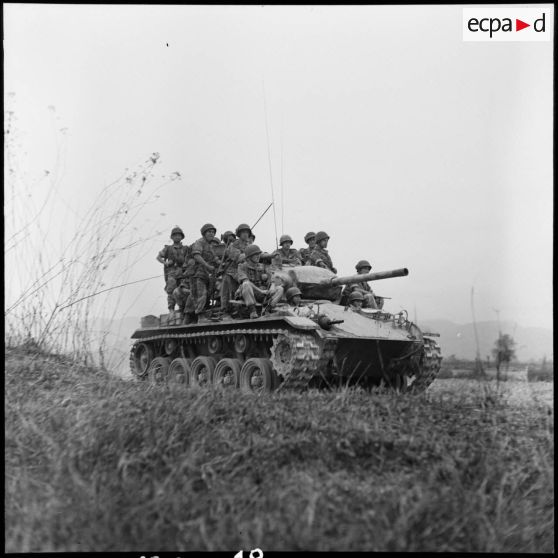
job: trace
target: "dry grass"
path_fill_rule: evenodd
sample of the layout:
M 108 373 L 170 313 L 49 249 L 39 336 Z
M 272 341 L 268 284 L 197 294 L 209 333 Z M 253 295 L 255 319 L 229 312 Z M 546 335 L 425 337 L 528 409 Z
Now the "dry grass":
M 6 544 L 7 552 L 171 550 L 235 550 L 259 547 L 265 550 L 553 552 L 553 411 L 546 400 L 524 398 L 519 405 L 489 384 L 460 380 L 438 381 L 421 397 L 370 394 L 351 390 L 256 397 L 237 392 L 191 391 L 128 382 L 93 369 L 77 368 L 56 357 L 37 355 L 34 359 L 19 350 L 8 351 L 6 366 Z

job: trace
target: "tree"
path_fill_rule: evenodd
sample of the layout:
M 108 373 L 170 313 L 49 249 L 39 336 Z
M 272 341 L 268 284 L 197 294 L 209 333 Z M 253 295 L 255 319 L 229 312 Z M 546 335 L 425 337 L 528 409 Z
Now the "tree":
M 496 363 L 498 373 L 501 365 L 504 364 L 508 368 L 511 361 L 516 358 L 515 349 L 516 342 L 514 340 L 509 334 L 503 334 L 496 340 L 494 349 L 492 350 Z

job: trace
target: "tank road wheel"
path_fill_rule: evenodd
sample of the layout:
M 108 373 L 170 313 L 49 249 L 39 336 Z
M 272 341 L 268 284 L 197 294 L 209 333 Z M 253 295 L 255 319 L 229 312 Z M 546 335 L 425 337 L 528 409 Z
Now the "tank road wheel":
M 255 392 L 257 393 L 270 392 L 274 390 L 277 384 L 270 359 L 254 358 L 250 358 L 243 364 L 240 374 L 240 386 L 243 391 Z
M 169 366 L 171 362 L 171 359 L 167 357 L 155 357 L 151 363 L 148 370 L 149 380 L 154 384 L 159 384 L 167 382 L 168 376 Z
M 190 385 L 204 387 L 211 385 L 214 371 L 216 364 L 216 358 L 200 356 L 194 359 L 191 365 L 190 378 Z
M 169 384 L 179 385 L 179 384 L 188 386 L 191 367 L 191 359 L 181 358 L 175 358 L 171 363 L 169 367 L 168 376 L 168 380 Z
M 153 359 L 154 353 L 150 345 L 143 343 L 138 343 L 132 347 L 130 357 L 130 366 L 132 374 L 138 378 L 144 378 Z
M 213 384 L 217 387 L 232 389 L 239 387 L 240 383 L 241 362 L 237 359 L 226 358 L 219 361 L 213 373 Z
M 166 355 L 170 357 L 176 350 L 178 346 L 178 343 L 176 339 L 166 339 L 164 342 L 164 351 Z
M 208 351 L 212 354 L 222 353 L 223 349 L 223 342 L 221 338 L 217 336 L 213 336 L 208 339 Z
M 242 354 L 246 352 L 249 347 L 250 343 L 248 336 L 243 334 L 237 334 L 234 338 L 234 350 L 238 353 Z

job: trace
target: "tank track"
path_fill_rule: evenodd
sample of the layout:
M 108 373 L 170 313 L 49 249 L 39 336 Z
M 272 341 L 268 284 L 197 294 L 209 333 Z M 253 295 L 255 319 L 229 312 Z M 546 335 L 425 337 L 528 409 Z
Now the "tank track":
M 307 388 L 311 379 L 322 371 L 334 356 L 335 340 L 324 340 L 323 350 L 311 334 L 286 332 L 276 338 L 271 349 L 271 361 L 276 372 L 284 379 L 278 389 L 284 390 L 303 391 Z M 290 358 L 286 360 L 281 360 L 281 352 L 286 346 L 290 351 Z
M 418 369 L 419 370 L 414 381 L 409 387 L 409 391 L 412 393 L 420 393 L 426 390 L 436 378 L 440 370 L 442 357 L 441 354 L 441 349 L 437 342 L 430 338 L 424 336 L 424 346 L 423 351 Z

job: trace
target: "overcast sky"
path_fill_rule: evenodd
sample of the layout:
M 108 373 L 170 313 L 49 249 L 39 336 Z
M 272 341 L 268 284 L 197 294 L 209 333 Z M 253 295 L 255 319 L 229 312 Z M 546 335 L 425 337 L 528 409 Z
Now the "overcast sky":
M 264 103 L 265 89 L 278 234 L 290 233 L 299 249 L 308 230 L 326 230 L 331 237 L 329 251 L 340 274 L 351 274 L 358 259 L 370 259 L 375 270 L 409 267 L 409 276 L 375 284 L 377 293 L 391 297 L 386 309 L 416 311 L 420 320 L 442 318 L 460 322 L 471 322 L 470 290 L 475 285 L 477 320 L 493 320 L 498 307 L 501 319 L 527 325 L 552 327 L 552 178 L 553 42 L 462 42 L 462 6 L 361 6 L 345 7 L 4 5 L 4 88 L 18 117 L 20 165 L 35 178 L 54 166 L 61 150 L 55 134 L 63 128 L 64 165 L 56 187 L 63 203 L 51 223 L 58 235 L 70 209 L 79 216 L 99 190 L 155 151 L 161 154 L 161 173 L 181 172 L 182 180 L 168 183 L 150 208 L 150 217 L 161 232 L 127 278 L 140 279 L 163 271 L 154 258 L 176 223 L 184 229 L 187 243 L 195 241 L 204 222 L 213 222 L 220 233 L 243 222 L 253 223 L 272 200 Z M 167 310 L 161 279 L 128 287 L 120 296 L 137 302 L 127 314 L 137 316 Z M 270 210 L 255 229 L 256 243 L 266 251 L 275 248 L 274 214 Z

